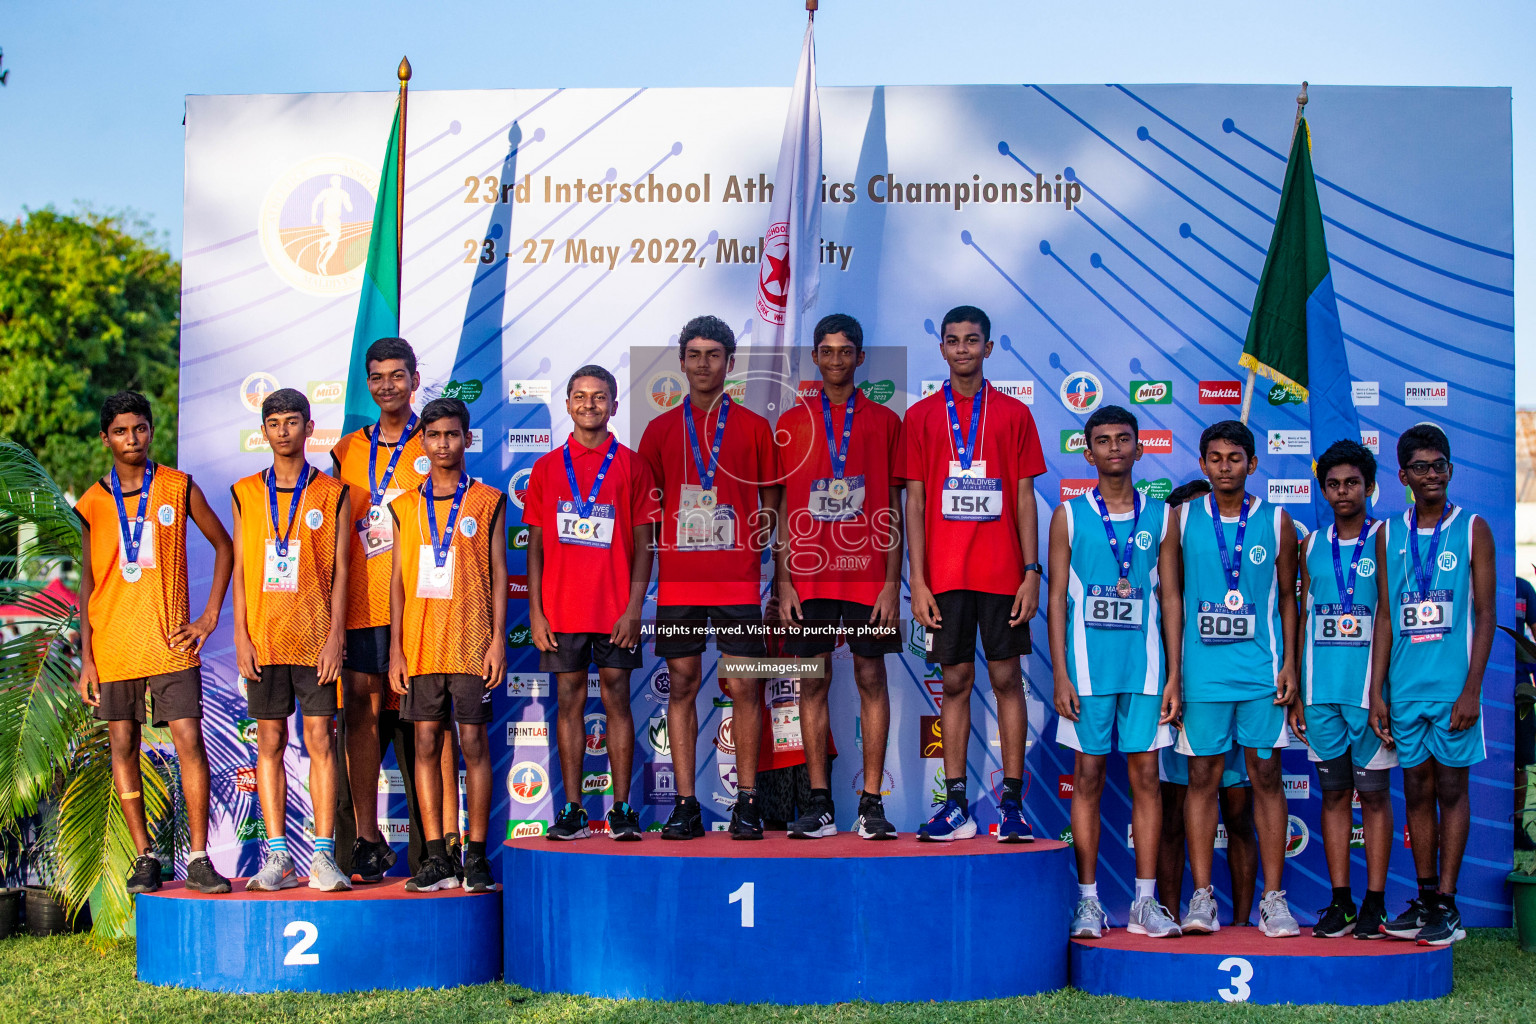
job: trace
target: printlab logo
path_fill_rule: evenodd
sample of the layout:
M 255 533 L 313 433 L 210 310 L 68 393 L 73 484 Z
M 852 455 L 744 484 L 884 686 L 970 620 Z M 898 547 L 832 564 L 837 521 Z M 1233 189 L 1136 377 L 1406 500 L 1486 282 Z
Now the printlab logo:
M 1408 406 L 1448 406 L 1448 384 L 1444 382 L 1435 382 L 1421 381 L 1419 382 L 1406 382 L 1404 386 L 1404 403 Z
M 1311 501 L 1312 480 L 1303 478 L 1296 479 L 1273 479 L 1267 482 L 1267 497 L 1270 502 L 1277 504 L 1305 504 Z
M 1102 398 L 1103 389 L 1100 380 L 1093 374 L 1087 371 L 1077 371 L 1066 376 L 1060 387 L 1060 397 L 1067 409 L 1079 414 L 1089 413 L 1098 406 Z
M 1307 800 L 1310 796 L 1310 775 L 1300 775 L 1284 774 L 1282 777 L 1283 787 L 1287 800 Z
M 507 436 L 508 451 L 513 453 L 524 452 L 546 452 L 550 450 L 551 442 L 551 430 L 547 428 L 524 429 L 520 428 L 509 428 Z
M 1031 380 L 1005 380 L 1001 381 L 990 381 L 992 387 L 1000 393 L 1016 399 L 1027 405 L 1033 405 L 1035 393 L 1035 382 Z
M 516 722 L 507 722 L 507 745 L 515 747 L 538 746 L 546 748 L 549 744 L 549 727 L 547 722 L 539 721 Z
M 1133 404 L 1156 404 L 1161 405 L 1172 404 L 1172 380 L 1131 380 L 1130 385 L 1130 399 Z
M 260 208 L 258 231 L 261 247 L 269 265 L 290 287 L 315 296 L 336 296 L 358 290 L 364 273 L 378 183 L 376 171 L 363 162 L 344 156 L 324 156 L 306 160 L 289 169 L 274 182 Z
M 1380 431 L 1376 429 L 1367 429 L 1361 431 L 1361 445 L 1375 455 L 1380 455 Z

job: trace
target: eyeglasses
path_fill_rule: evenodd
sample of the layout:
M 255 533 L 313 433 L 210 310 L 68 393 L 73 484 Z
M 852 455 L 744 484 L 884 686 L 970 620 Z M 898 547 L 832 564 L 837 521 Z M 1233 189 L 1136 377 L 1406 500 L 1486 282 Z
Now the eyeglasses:
M 1448 471 L 1450 464 L 1447 459 L 1442 458 L 1430 462 L 1418 461 L 1407 464 L 1404 468 L 1410 473 L 1417 476 L 1425 476 L 1432 472 L 1439 475 L 1443 475 Z

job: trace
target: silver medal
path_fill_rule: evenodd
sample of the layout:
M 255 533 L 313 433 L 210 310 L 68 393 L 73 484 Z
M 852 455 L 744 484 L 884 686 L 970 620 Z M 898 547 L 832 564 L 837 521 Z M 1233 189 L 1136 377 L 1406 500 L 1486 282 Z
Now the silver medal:
M 1237 611 L 1243 606 L 1243 598 L 1241 592 L 1235 588 L 1227 591 L 1224 599 L 1224 603 L 1227 608 L 1232 611 Z

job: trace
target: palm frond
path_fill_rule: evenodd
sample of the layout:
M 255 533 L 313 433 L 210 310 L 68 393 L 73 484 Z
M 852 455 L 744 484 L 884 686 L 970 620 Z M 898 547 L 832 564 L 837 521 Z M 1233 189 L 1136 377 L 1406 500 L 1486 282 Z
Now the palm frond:
M 19 537 L 18 564 L 34 559 L 79 558 L 81 549 L 81 527 L 67 497 L 29 450 L 7 438 L 0 437 L 0 532 L 16 531 Z
M 79 673 L 78 659 L 65 640 L 74 625 L 74 609 L 31 585 L 12 580 L 0 580 L 0 603 L 15 603 L 38 613 L 39 618 L 21 623 L 32 630 L 0 644 L 0 825 L 35 812 L 39 800 L 50 790 L 68 767 L 77 736 L 91 716 L 73 688 Z

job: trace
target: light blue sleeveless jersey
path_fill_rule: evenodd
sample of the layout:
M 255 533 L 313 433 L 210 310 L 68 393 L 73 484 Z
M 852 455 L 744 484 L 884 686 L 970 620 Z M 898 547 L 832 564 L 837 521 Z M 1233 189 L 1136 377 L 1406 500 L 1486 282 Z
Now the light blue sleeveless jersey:
M 1372 521 L 1358 565 L 1349 615 L 1345 613 L 1332 554 L 1333 525 L 1310 534 L 1303 545 L 1309 590 L 1304 596 L 1305 633 L 1301 664 L 1306 705 L 1337 704 L 1368 709 L 1372 660 L 1372 640 L 1378 587 L 1375 538 L 1384 523 Z M 1345 540 L 1339 543 L 1340 567 L 1348 581 L 1350 563 L 1357 541 Z
M 1161 695 L 1166 675 L 1161 626 L 1157 557 L 1167 529 L 1167 505 L 1157 500 L 1145 502 L 1132 536 L 1132 512 L 1110 516 L 1121 553 L 1128 542 L 1135 546 L 1128 578 L 1134 590 L 1130 599 L 1119 597 L 1116 588 L 1120 571 L 1119 561 L 1112 553 L 1100 514 L 1090 492 L 1068 501 L 1066 521 L 1071 554 L 1067 601 L 1067 673 L 1080 695 L 1138 694 Z
M 1422 609 L 1409 545 L 1409 511 L 1387 522 L 1387 577 L 1393 637 L 1388 679 L 1391 701 L 1455 702 L 1463 689 L 1470 661 L 1473 616 L 1472 597 L 1472 525 L 1477 517 L 1460 506 L 1453 508 L 1443 524 L 1438 554 L 1432 567 L 1428 558 L 1434 524 L 1421 522 L 1417 544 L 1424 567 L 1430 574 L 1429 609 Z
M 1255 497 L 1251 502 L 1241 559 L 1239 589 L 1244 603 L 1238 614 L 1230 613 L 1223 602 L 1228 587 L 1212 524 L 1214 497 L 1209 495 L 1179 507 L 1184 579 L 1183 698 L 1190 702 L 1240 701 L 1273 695 L 1285 645 L 1277 601 L 1295 599 L 1291 593 L 1280 595 L 1275 561 L 1282 509 Z M 1235 518 L 1221 525 L 1229 556 L 1233 554 L 1238 523 Z M 1293 532 L 1285 532 L 1284 543 L 1296 543 Z

